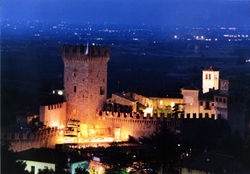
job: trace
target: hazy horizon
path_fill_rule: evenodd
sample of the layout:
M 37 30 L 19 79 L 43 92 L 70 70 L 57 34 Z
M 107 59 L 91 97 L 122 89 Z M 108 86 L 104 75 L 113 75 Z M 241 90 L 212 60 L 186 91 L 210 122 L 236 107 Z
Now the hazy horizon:
M 7 19 L 16 22 L 23 20 L 38 20 L 50 23 L 58 22 L 63 20 L 75 24 L 84 24 L 88 22 L 98 24 L 108 23 L 109 24 L 122 24 L 135 25 L 140 24 L 165 26 L 166 25 L 172 26 L 187 25 L 204 25 L 209 26 L 214 25 L 241 26 L 246 26 L 250 25 L 250 1 L 240 0 L 233 1 L 229 0 L 210 1 L 206 0 L 191 0 L 187 2 L 183 0 L 171 1 L 156 0 L 134 1 L 130 0 L 126 1 L 104 0 L 94 0 L 90 1 L 84 0 L 77 0 L 73 1 L 65 0 L 60 1 L 56 0 L 49 1 L 47 0 L 38 0 L 34 1 L 30 0 L 23 1 L 17 0 L 2 1 L 2 19 Z

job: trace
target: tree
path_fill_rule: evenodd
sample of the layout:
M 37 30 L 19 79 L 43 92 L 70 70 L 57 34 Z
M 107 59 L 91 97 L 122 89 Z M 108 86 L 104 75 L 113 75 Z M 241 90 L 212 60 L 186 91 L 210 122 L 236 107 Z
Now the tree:
M 39 169 L 38 174 L 55 174 L 55 171 L 52 169 L 48 169 L 48 167 L 43 168 L 45 169 Z
M 145 153 L 141 155 L 140 159 L 156 170 L 161 170 L 161 172 L 170 173 L 175 173 L 175 163 L 177 159 L 178 155 L 177 148 L 177 139 L 175 135 L 167 128 L 166 124 L 163 123 L 160 127 L 160 129 L 155 132 L 151 137 L 145 137 L 141 138 L 141 140 L 144 144 L 149 146 L 149 152 Z
M 77 167 L 75 170 L 75 174 L 89 174 L 89 172 L 84 168 Z
M 112 143 L 110 147 L 105 150 L 104 155 L 106 157 L 107 157 L 104 161 L 104 165 L 105 163 L 108 167 L 109 165 L 109 169 L 106 169 L 106 173 L 115 173 L 120 172 L 120 173 L 129 166 L 132 165 L 132 160 L 133 160 L 131 155 L 127 153 L 122 149 L 118 145 L 117 143 Z
M 1 173 L 4 174 L 29 174 L 29 172 L 25 170 L 26 166 L 26 163 L 21 161 L 17 161 L 17 155 L 13 151 L 9 150 L 10 144 L 9 142 L 3 142 L 2 146 L 1 147 Z

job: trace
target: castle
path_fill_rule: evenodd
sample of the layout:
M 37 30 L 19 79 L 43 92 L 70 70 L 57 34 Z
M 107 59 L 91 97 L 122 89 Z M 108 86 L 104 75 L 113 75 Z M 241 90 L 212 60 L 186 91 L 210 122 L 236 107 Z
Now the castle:
M 71 142 L 77 143 L 88 139 L 94 142 L 101 137 L 109 137 L 108 141 L 127 141 L 130 135 L 136 138 L 152 135 L 163 123 L 172 131 L 176 133 L 180 132 L 181 119 L 219 119 L 228 119 L 228 100 L 229 80 L 219 80 L 219 72 L 211 68 L 203 70 L 202 81 L 202 91 L 192 86 L 182 88 L 180 94 L 176 96 L 162 97 L 149 97 L 134 93 L 112 94 L 112 97 L 107 99 L 107 65 L 110 58 L 110 48 L 98 46 L 63 46 L 61 52 L 62 59 L 64 63 L 64 90 L 53 90 L 53 95 L 63 96 L 65 100 L 58 100 L 51 103 L 40 106 L 39 119 L 52 132 L 46 131 L 37 134 L 34 139 L 39 139 L 39 143 L 35 146 L 47 146 L 49 141 L 50 146 L 57 144 Z M 13 135 L 17 145 L 23 138 Z M 30 136 L 25 135 L 25 142 L 31 143 Z M 40 141 L 40 134 L 43 137 L 50 136 L 45 143 L 44 139 Z M 63 138 L 63 135 L 67 137 L 67 141 Z M 24 150 L 20 146 L 18 150 Z M 12 138 L 7 135 L 3 135 L 9 138 Z M 34 145 L 30 145 L 25 148 L 31 147 Z M 76 138 L 72 141 L 68 139 Z M 104 138 L 102 141 L 108 140 Z
M 107 47 L 93 46 L 62 46 L 62 58 L 64 62 L 64 96 L 66 101 L 40 107 L 40 119 L 47 127 L 59 127 L 66 128 L 69 120 L 80 120 L 79 127 L 80 136 L 84 137 L 102 135 L 109 135 L 121 140 L 125 140 L 130 136 L 139 137 L 152 134 L 164 121 L 172 131 L 178 131 L 179 119 L 182 118 L 196 119 L 201 118 L 208 118 L 215 119 L 220 118 L 227 119 L 227 85 L 228 81 L 219 79 L 219 72 L 210 68 L 203 71 L 202 82 L 203 89 L 201 93 L 198 88 L 189 87 L 181 89 L 181 95 L 177 97 L 160 98 L 154 97 L 148 97 L 134 93 L 112 94 L 112 97 L 107 99 L 107 65 L 110 58 L 110 49 Z

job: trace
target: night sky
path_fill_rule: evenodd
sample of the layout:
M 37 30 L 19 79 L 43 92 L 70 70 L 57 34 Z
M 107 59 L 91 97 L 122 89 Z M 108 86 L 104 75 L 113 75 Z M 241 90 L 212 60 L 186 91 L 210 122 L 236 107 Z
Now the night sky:
M 243 26 L 250 25 L 250 0 L 183 0 L 107 0 L 24 0 L 2 0 L 2 17 L 7 18 L 12 21 L 23 20 L 33 20 L 37 19 L 43 21 L 54 23 L 55 22 L 65 21 L 76 24 L 91 22 L 89 23 L 100 24 L 106 23 L 113 24 L 134 24 L 161 25 L 214 25 Z

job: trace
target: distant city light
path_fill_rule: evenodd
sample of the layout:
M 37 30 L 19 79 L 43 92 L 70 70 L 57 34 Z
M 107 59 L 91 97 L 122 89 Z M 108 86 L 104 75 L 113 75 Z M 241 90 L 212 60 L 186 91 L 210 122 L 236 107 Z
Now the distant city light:
M 63 95 L 63 91 L 61 90 L 59 90 L 58 93 L 58 95 Z
M 230 27 L 227 29 L 232 30 L 236 30 L 236 27 Z

